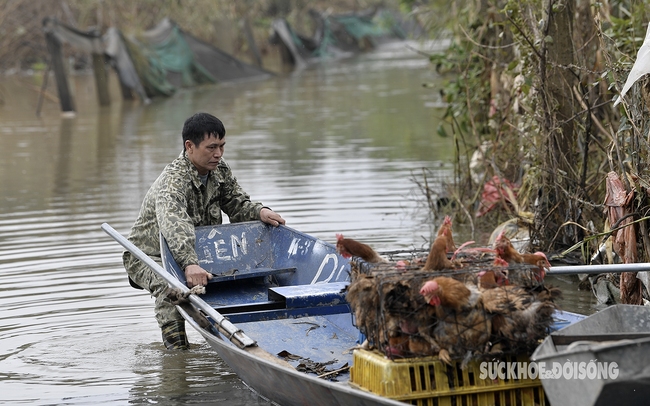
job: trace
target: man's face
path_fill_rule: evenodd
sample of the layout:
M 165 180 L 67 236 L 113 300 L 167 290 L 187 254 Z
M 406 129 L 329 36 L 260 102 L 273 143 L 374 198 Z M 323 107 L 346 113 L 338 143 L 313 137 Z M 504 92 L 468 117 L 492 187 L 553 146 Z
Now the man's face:
M 225 141 L 225 137 L 221 139 L 214 135 L 210 134 L 206 134 L 204 138 L 198 146 L 189 140 L 185 140 L 185 146 L 189 160 L 192 162 L 197 169 L 200 175 L 205 175 L 210 171 L 215 169 L 219 163 L 224 151 Z

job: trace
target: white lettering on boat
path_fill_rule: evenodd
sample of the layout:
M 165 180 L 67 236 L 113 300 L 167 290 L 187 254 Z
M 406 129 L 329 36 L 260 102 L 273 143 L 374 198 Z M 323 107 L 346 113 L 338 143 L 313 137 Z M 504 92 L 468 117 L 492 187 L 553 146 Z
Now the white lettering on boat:
M 344 263 L 340 268 L 336 276 L 336 280 L 339 281 L 341 281 L 340 277 L 342 272 L 346 269 L 346 267 Z M 349 274 L 348 277 L 347 276 L 346 280 L 349 280 Z
M 201 263 L 210 264 L 214 262 L 211 251 L 210 250 L 208 246 L 204 246 L 203 249 L 204 258 L 199 261 Z
M 247 248 L 247 244 L 246 233 L 242 231 L 241 239 L 234 235 L 231 235 L 232 257 L 235 258 L 239 256 L 238 250 L 238 246 L 240 248 L 243 255 L 246 255 L 248 251 Z
M 305 255 L 309 252 L 311 248 L 315 241 L 307 240 L 303 240 L 299 238 L 294 237 L 287 252 L 288 254 L 288 258 L 296 254 Z
M 229 255 L 223 255 L 227 252 L 226 248 L 219 247 L 226 244 L 225 240 L 221 239 L 214 241 L 215 250 L 217 258 L 223 260 L 232 260 L 232 257 Z
M 291 256 L 296 254 L 300 240 L 301 239 L 295 238 L 293 238 L 293 239 L 288 250 L 288 257 L 292 257 Z
M 338 267 L 338 255 L 331 253 L 325 256 L 322 261 L 317 272 L 314 277 L 310 284 L 315 284 L 319 279 L 325 267 L 332 258 L 334 265 L 330 274 L 329 277 L 322 281 L 324 283 L 328 283 L 334 276 Z

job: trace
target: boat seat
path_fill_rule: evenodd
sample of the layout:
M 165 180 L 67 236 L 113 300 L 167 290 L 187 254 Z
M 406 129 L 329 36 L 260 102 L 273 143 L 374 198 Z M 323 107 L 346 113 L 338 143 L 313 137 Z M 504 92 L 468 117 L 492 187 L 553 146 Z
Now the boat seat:
M 209 280 L 209 283 L 214 283 L 260 277 L 284 273 L 295 272 L 296 268 L 295 267 L 283 268 L 263 268 L 242 269 L 233 269 L 219 274 L 211 273 L 213 278 Z
M 343 290 L 350 282 L 334 282 L 332 283 L 321 283 L 306 285 L 301 285 L 274 287 L 268 288 L 268 299 L 271 301 L 285 301 L 287 309 L 343 305 L 347 304 Z

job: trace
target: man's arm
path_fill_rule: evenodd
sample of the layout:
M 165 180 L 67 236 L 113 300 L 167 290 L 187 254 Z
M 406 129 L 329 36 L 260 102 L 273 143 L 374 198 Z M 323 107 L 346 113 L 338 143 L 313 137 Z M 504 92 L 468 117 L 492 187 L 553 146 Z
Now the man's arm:
M 170 181 L 164 184 L 156 198 L 156 214 L 161 234 L 165 237 L 173 257 L 185 273 L 188 287 L 207 284 L 208 280 L 213 276 L 198 265 L 198 257 L 195 251 L 195 229 L 192 220 L 187 212 L 187 201 L 182 186 Z

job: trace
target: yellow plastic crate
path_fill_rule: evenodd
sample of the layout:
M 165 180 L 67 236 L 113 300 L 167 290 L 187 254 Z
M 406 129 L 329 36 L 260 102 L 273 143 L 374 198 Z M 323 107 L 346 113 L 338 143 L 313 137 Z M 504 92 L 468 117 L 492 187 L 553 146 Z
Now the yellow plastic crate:
M 358 387 L 380 395 L 414 405 L 456 406 L 527 405 L 547 405 L 544 392 L 540 380 L 527 378 L 506 380 L 496 379 L 480 379 L 480 361 L 471 361 L 465 369 L 461 369 L 460 362 L 454 362 L 450 367 L 433 357 L 390 360 L 377 351 L 355 350 L 350 375 L 350 382 Z M 531 362 L 527 356 L 513 356 L 502 359 L 507 362 Z

